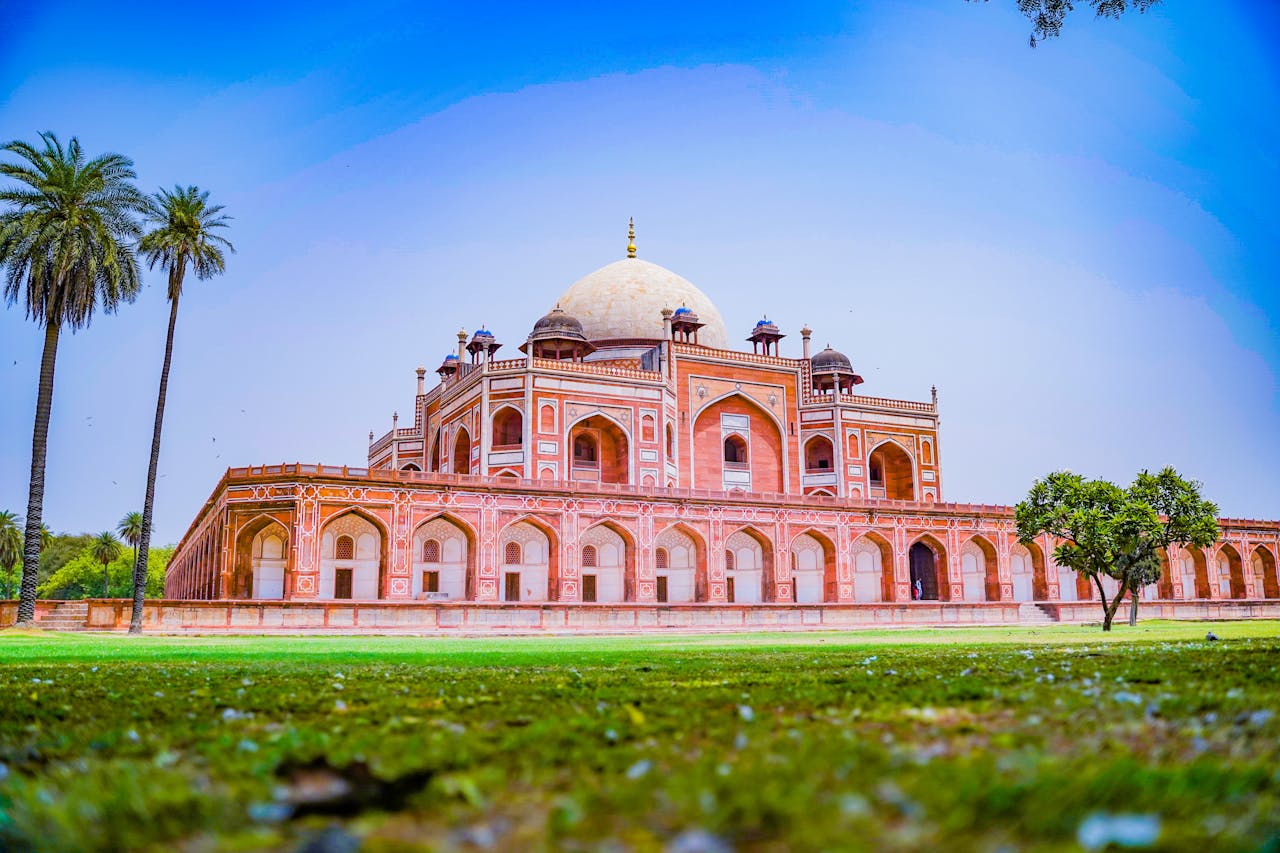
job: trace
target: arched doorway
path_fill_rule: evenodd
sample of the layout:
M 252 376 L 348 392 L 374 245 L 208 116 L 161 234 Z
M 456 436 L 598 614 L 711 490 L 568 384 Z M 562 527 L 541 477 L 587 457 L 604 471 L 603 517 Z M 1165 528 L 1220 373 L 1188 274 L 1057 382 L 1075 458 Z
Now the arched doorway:
M 1277 577 L 1277 569 L 1275 556 L 1264 546 L 1258 545 L 1251 554 L 1251 564 L 1254 575 L 1254 596 L 1261 598 L 1280 598 L 1280 581 Z
M 454 440 L 452 459 L 451 472 L 457 474 L 471 474 L 471 442 L 469 433 L 464 426 L 458 430 Z
M 411 581 L 411 594 L 414 599 L 447 600 L 467 600 L 475 597 L 474 550 L 471 545 L 474 538 L 470 530 L 451 518 L 440 516 L 423 523 L 416 529 L 413 539 L 413 575 Z
M 816 531 L 808 531 L 797 536 L 792 542 L 790 550 L 794 601 L 801 604 L 808 604 L 838 601 L 835 547 L 828 537 Z
M 1224 543 L 1219 546 L 1217 557 L 1218 576 L 1220 596 L 1225 599 L 1242 599 L 1246 597 L 1243 563 L 1237 550 L 1228 543 Z
M 630 456 L 628 436 L 621 426 L 606 416 L 596 414 L 579 421 L 570 428 L 566 444 L 569 454 L 568 466 L 573 481 L 625 484 L 630 482 Z
M 894 563 L 891 546 L 885 538 L 871 531 L 859 538 L 852 546 L 854 599 L 858 602 L 869 602 L 894 601 L 896 597 L 893 570 Z
M 871 497 L 898 500 L 914 500 L 914 468 L 911 458 L 903 448 L 894 442 L 886 441 L 877 446 L 868 457 Z
M 909 550 L 910 580 L 913 600 L 944 600 L 947 591 L 946 574 L 946 557 L 945 550 L 940 543 L 930 537 L 925 537 L 913 544 Z
M 678 525 L 663 531 L 655 541 L 655 560 L 656 600 L 660 603 L 684 603 L 708 600 L 708 590 L 705 548 L 700 537 L 684 526 Z

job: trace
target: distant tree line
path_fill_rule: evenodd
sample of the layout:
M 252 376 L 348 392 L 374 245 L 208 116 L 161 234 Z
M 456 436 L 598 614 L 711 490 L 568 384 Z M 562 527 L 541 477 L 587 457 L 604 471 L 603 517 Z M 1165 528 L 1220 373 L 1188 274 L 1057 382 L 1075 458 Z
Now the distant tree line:
M 1037 46 L 1041 40 L 1060 37 L 1066 16 L 1075 10 L 1076 5 L 1092 7 L 1097 17 L 1119 18 L 1128 11 L 1144 12 L 1159 4 L 1163 0 L 1016 0 L 1018 8 L 1031 23 L 1033 27 L 1029 42 L 1032 47 Z

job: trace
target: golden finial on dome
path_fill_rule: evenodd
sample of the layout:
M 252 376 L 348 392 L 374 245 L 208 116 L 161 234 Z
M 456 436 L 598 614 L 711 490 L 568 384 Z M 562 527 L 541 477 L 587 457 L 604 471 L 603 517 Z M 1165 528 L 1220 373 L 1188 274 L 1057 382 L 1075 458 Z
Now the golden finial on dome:
M 627 248 L 627 258 L 636 258 L 636 251 L 634 225 L 634 219 L 629 217 L 629 240 Z

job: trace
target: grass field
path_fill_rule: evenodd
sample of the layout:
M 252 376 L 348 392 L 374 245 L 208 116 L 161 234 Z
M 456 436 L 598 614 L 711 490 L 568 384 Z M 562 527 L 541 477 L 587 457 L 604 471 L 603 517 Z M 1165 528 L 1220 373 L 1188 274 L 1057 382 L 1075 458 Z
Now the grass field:
M 1012 628 L 738 636 L 468 639 L 334 637 L 174 638 L 0 632 L 0 849 L 356 849 L 578 849 L 695 851 L 861 849 L 1101 849 L 1110 840 L 1167 850 L 1280 848 L 1280 622 L 1214 624 L 1146 623 L 1105 636 L 1095 627 Z

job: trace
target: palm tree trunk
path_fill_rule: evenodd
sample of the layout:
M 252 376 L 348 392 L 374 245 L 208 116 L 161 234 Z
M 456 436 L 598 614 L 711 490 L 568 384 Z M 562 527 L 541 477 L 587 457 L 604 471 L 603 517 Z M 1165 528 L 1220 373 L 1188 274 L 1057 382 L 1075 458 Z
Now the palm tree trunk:
M 158 396 L 144 502 L 142 531 L 136 551 L 133 582 L 133 602 L 129 634 L 139 634 L 142 630 L 143 607 L 146 589 L 148 555 L 153 513 L 155 487 L 161 442 L 162 429 L 178 307 L 178 300 L 176 296 L 171 301 L 171 308 Z
M 42 512 L 47 452 L 47 441 L 54 382 L 55 366 L 60 327 L 58 323 L 51 319 L 46 322 L 45 337 L 39 380 L 32 446 L 32 460 L 24 542 L 22 579 L 17 621 L 18 627 L 30 627 L 34 625 L 36 594 L 41 546 Z
M 108 562 L 103 562 L 104 574 L 103 599 L 109 598 L 109 581 Z

